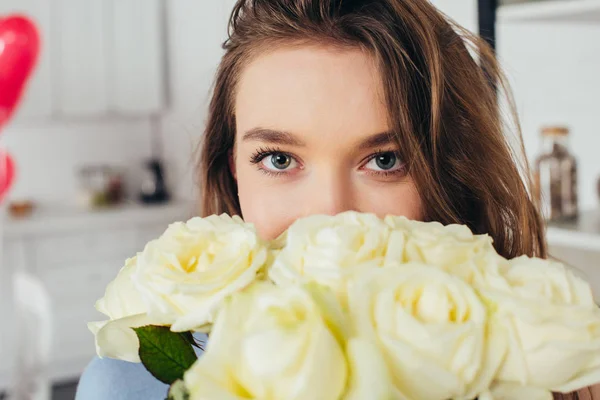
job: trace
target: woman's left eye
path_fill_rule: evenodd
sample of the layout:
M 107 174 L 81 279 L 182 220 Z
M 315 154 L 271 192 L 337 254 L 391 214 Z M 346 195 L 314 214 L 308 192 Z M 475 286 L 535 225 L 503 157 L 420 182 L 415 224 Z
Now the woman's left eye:
M 277 152 L 278 153 L 273 153 L 264 157 L 261 162 L 262 165 L 266 170 L 278 173 L 284 172 L 288 170 L 291 170 L 298 167 L 298 162 L 290 155 L 285 153 Z
M 383 152 L 375 155 L 365 164 L 364 168 L 372 171 L 379 172 L 393 172 L 402 169 L 403 165 L 398 156 L 395 152 Z

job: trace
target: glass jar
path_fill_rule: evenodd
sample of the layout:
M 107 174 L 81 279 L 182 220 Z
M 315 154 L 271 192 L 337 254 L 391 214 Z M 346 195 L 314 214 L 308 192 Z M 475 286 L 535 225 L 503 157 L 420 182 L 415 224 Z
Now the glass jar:
M 568 143 L 569 129 L 565 127 L 555 126 L 542 128 L 542 150 L 535 162 L 536 191 L 538 203 L 543 216 L 547 221 L 568 220 L 576 219 L 578 215 L 577 180 L 577 163 L 575 158 L 570 152 Z
M 83 167 L 79 171 L 79 203 L 86 208 L 96 208 L 116 205 L 122 202 L 124 196 L 123 185 L 123 173 L 119 168 L 102 165 L 91 165 Z

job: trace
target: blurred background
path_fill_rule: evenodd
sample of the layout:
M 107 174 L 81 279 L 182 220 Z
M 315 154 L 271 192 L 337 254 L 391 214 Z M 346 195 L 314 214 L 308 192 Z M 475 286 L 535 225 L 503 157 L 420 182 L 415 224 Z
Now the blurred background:
M 79 376 L 95 352 L 93 338 L 85 322 L 101 319 L 92 306 L 126 259 L 163 231 L 167 223 L 194 215 L 198 188 L 194 181 L 194 152 L 203 129 L 213 76 L 220 57 L 233 0 L 0 0 L 0 16 L 20 12 L 36 21 L 42 36 L 42 56 L 14 120 L 4 128 L 0 143 L 17 160 L 17 180 L 1 207 L 0 321 L 0 394 L 20 383 L 30 398 L 72 399 Z M 600 291 L 600 125 L 597 120 L 600 106 L 600 0 L 432 0 L 440 9 L 473 32 L 482 32 L 495 47 L 513 88 L 530 163 L 537 175 L 539 192 L 549 223 L 548 235 L 553 255 L 571 264 Z

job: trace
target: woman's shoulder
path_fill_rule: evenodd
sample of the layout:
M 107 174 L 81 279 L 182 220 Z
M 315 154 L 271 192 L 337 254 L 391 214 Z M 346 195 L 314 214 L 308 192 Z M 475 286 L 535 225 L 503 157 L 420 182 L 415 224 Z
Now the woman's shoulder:
M 142 364 L 128 362 L 106 358 L 94 358 L 86 368 L 80 380 L 77 391 L 76 400 L 105 400 L 146 399 L 150 400 L 157 399 L 163 400 L 167 397 L 168 386 L 163 384 L 152 376 L 145 368 Z
M 164 400 L 167 396 L 169 387 L 152 376 L 141 363 L 133 363 L 107 358 L 102 358 L 95 357 L 86 368 L 80 379 L 77 390 L 76 400 L 134 400 L 138 399 L 151 400 Z M 207 340 L 206 334 L 194 333 L 194 339 L 204 346 Z M 193 349 L 199 358 L 204 351 L 198 348 Z

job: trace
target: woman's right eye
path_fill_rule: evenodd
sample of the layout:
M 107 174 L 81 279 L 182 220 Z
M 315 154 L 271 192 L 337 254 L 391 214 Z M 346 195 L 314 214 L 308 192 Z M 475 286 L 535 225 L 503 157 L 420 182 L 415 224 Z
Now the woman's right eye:
M 298 167 L 298 163 L 291 155 L 284 153 L 272 153 L 267 155 L 262 159 L 260 163 L 263 168 L 271 172 L 282 172 L 294 169 Z

